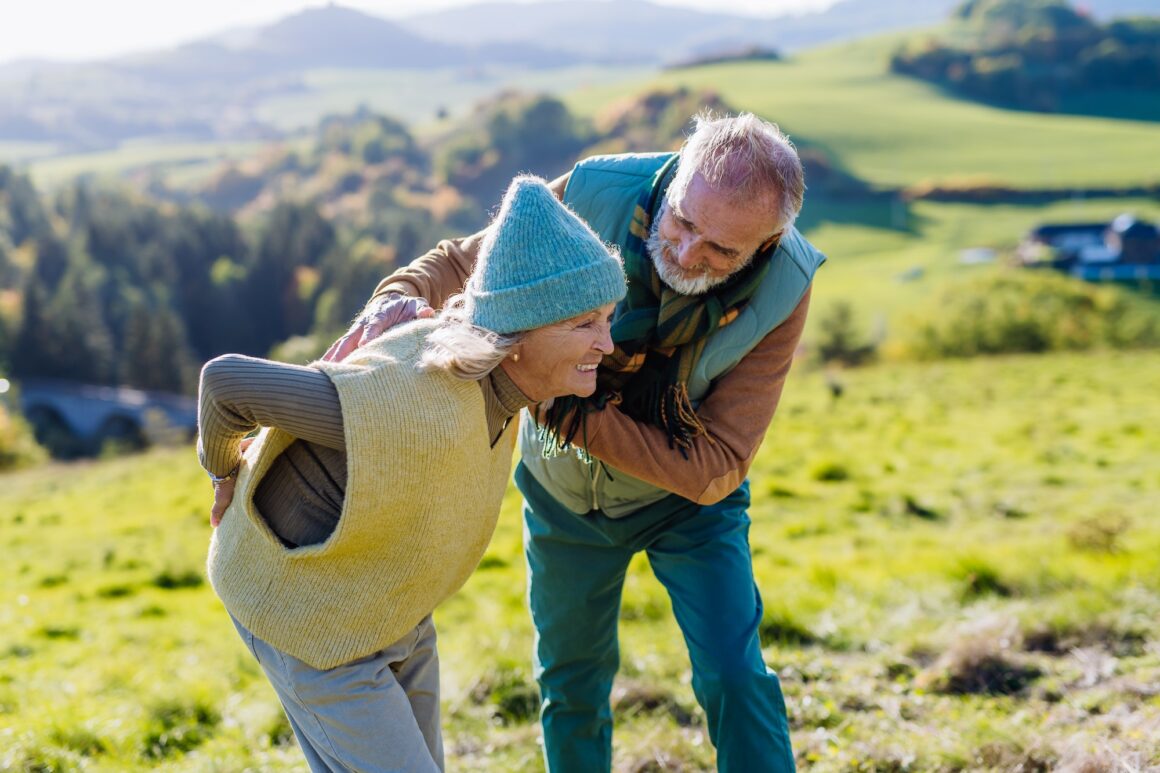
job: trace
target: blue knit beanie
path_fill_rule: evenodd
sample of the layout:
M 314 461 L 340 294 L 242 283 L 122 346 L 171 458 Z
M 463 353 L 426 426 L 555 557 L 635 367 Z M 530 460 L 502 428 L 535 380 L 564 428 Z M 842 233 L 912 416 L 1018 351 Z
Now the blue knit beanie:
M 625 297 L 626 281 L 620 259 L 606 247 L 592 229 L 556 198 L 541 177 L 521 176 L 514 179 L 505 194 L 500 209 L 482 243 L 475 267 L 465 287 L 466 311 L 470 323 L 504 335 L 562 321 Z

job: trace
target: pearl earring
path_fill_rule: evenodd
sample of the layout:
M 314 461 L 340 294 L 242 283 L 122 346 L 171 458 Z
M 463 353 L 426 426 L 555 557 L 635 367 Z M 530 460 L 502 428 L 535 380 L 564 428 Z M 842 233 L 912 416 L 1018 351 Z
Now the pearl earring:
M 513 362 L 518 362 L 520 358 L 520 356 L 518 352 L 516 352 L 512 354 L 511 358 Z

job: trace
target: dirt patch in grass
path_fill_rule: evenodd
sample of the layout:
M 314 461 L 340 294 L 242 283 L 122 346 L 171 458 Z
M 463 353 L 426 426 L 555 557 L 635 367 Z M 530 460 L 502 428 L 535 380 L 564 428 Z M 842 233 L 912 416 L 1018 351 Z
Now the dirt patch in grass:
M 681 704 L 672 692 L 656 684 L 634 680 L 618 681 L 614 687 L 611 698 L 613 709 L 616 715 L 642 713 L 669 715 L 679 726 L 686 727 L 700 723 L 700 716 Z

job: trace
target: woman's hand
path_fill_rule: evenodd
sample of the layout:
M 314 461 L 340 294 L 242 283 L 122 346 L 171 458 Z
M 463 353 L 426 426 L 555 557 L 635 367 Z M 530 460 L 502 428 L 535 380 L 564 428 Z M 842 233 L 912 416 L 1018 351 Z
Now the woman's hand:
M 236 484 L 236 478 L 232 477 L 214 484 L 214 499 L 211 511 L 211 517 L 210 522 L 212 527 L 218 527 L 224 514 L 232 501 Z
M 219 526 L 222 518 L 232 501 L 237 479 L 236 474 L 231 474 L 228 478 L 214 482 L 214 500 L 211 509 L 211 526 L 215 528 Z M 240 453 L 244 456 L 256 437 L 245 437 L 240 442 Z

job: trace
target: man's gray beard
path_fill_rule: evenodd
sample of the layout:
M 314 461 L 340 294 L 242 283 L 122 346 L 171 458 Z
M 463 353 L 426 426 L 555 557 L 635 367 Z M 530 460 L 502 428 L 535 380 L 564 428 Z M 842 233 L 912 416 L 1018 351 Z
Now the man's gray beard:
M 663 209 L 652 225 L 646 245 L 647 251 L 662 282 L 679 294 L 695 296 L 703 294 L 727 281 L 737 272 L 748 266 L 752 260 L 752 256 L 730 274 L 719 277 L 704 273 L 693 279 L 686 278 L 675 271 L 672 264 L 664 259 L 664 252 L 667 248 L 675 253 L 675 245 L 659 236 L 659 226 L 664 213 Z

